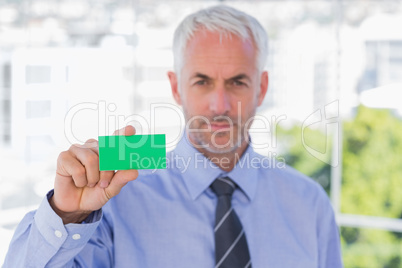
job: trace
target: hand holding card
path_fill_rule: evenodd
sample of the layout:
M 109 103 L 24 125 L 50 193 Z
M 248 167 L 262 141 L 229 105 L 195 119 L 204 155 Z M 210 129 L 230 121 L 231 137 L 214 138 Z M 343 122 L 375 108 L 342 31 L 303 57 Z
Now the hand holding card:
M 138 172 L 136 169 L 99 171 L 99 150 L 98 141 L 94 139 L 90 139 L 85 144 L 74 144 L 66 151 L 60 153 L 57 162 L 57 168 L 53 196 L 49 199 L 49 203 L 52 208 L 62 219 L 64 224 L 82 222 L 93 211 L 99 210 L 105 204 L 113 197 L 117 195 L 124 186 L 130 181 L 135 180 L 138 176 Z M 115 132 L 116 135 L 134 136 L 135 130 L 133 126 L 128 126 Z

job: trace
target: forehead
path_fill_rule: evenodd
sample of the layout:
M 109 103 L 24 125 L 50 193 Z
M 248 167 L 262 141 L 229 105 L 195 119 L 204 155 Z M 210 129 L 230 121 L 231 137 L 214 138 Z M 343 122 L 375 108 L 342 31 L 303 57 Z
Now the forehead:
M 184 62 L 187 68 L 192 66 L 203 65 L 208 65 L 212 67 L 214 65 L 226 65 L 231 66 L 238 65 L 242 65 L 249 68 L 256 65 L 256 51 L 254 43 L 248 39 L 243 40 L 242 38 L 233 34 L 221 34 L 217 32 L 212 32 L 205 30 L 198 30 L 187 43 L 184 53 Z

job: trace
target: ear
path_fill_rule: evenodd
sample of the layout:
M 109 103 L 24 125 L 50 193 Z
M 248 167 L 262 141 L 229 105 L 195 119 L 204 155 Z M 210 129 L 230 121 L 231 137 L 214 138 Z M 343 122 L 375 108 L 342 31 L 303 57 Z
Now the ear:
M 257 97 L 258 99 L 258 105 L 259 107 L 262 103 L 268 90 L 268 84 L 269 82 L 268 73 L 269 72 L 266 71 L 262 72 L 260 82 L 260 91 Z
M 178 85 L 177 75 L 174 72 L 170 71 L 167 74 L 170 82 L 172 93 L 173 96 L 177 104 L 181 105 L 181 98 L 179 90 Z

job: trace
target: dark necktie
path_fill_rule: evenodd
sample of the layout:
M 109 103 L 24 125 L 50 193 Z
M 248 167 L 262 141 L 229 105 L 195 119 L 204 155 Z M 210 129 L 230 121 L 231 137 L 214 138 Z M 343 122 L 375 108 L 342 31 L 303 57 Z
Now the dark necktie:
M 233 181 L 226 177 L 218 178 L 211 184 L 211 187 L 218 197 L 218 202 L 216 211 L 215 230 L 215 252 L 216 268 L 234 268 L 238 267 L 247 268 L 251 268 L 251 262 L 246 237 L 243 228 L 239 219 L 232 207 L 231 204 L 232 195 L 236 187 Z

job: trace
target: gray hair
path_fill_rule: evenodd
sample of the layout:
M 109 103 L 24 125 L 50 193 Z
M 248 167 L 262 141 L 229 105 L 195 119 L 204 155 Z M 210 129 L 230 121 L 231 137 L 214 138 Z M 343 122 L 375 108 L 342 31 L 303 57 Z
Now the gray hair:
M 233 34 L 245 40 L 252 40 L 257 50 L 257 67 L 259 71 L 263 70 L 266 64 L 268 53 L 268 40 L 267 33 L 258 21 L 253 17 L 243 12 L 228 6 L 221 5 L 203 9 L 186 17 L 177 28 L 174 34 L 173 46 L 174 64 L 174 69 L 177 75 L 179 76 L 184 63 L 184 52 L 188 41 L 194 34 L 198 30 L 202 28 L 212 32 L 218 32 L 221 36 L 229 36 Z

